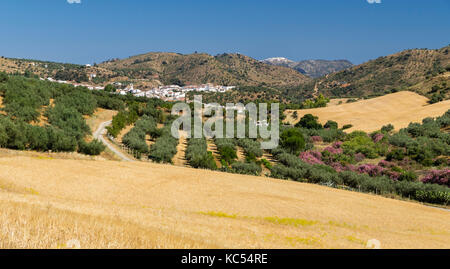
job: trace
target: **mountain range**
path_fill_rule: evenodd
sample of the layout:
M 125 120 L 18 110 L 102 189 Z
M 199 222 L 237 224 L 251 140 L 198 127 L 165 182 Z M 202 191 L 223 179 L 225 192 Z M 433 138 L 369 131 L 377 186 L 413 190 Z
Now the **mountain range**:
M 138 89 L 149 89 L 156 86 L 173 84 L 184 85 L 210 83 L 221 85 L 229 85 L 252 88 L 235 92 L 234 99 L 239 101 L 249 97 L 249 91 L 253 92 L 250 100 L 260 99 L 299 102 L 321 93 L 329 97 L 365 98 L 403 90 L 413 91 L 438 101 L 450 98 L 450 45 L 439 49 L 411 49 L 378 58 L 356 66 L 345 60 L 330 61 L 314 60 L 295 62 L 285 58 L 273 58 L 262 61 L 240 54 L 226 53 L 214 56 L 203 53 L 186 54 L 159 52 L 153 52 L 122 59 L 114 59 L 92 66 L 76 65 L 24 59 L 15 59 L 0 57 L 0 72 L 34 75 L 41 77 L 51 77 L 56 79 L 80 82 L 89 82 L 96 85 L 104 85 L 117 81 L 134 83 Z
M 157 81 L 161 84 L 191 84 L 212 83 L 221 85 L 248 86 L 269 86 L 274 87 L 297 86 L 302 84 L 311 80 L 311 78 L 288 67 L 269 65 L 242 54 L 232 54 L 226 53 L 214 56 L 202 53 L 185 54 L 158 52 L 152 52 L 120 60 L 116 59 L 101 63 L 99 67 L 113 71 L 118 75 L 135 79 L 149 79 Z
M 276 57 L 263 60 L 262 62 L 273 65 L 278 66 L 282 66 L 291 68 L 301 73 L 313 78 L 317 78 L 336 72 L 352 67 L 353 65 L 350 61 L 346 60 L 306 60 L 298 62 L 293 61 L 283 57 Z

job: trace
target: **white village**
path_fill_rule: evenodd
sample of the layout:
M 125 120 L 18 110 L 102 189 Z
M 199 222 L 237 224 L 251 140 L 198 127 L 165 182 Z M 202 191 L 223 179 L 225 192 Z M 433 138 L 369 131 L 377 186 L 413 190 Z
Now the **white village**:
M 186 97 L 188 92 L 201 92 L 224 93 L 228 91 L 232 90 L 236 88 L 236 86 L 228 86 L 214 85 L 210 83 L 208 84 L 182 86 L 174 85 L 167 85 L 161 86 L 147 90 L 143 90 L 136 88 L 134 88 L 134 84 L 130 84 L 124 87 L 121 82 L 116 82 L 112 84 L 117 88 L 116 94 L 124 95 L 131 94 L 137 97 L 155 98 L 164 100 L 165 101 L 186 101 Z M 51 82 L 55 82 L 63 84 L 68 84 L 72 85 L 76 87 L 85 87 L 91 90 L 103 90 L 106 88 L 102 86 L 95 86 L 87 84 L 61 80 L 56 80 L 50 77 L 46 78 L 39 78 L 42 80 L 47 80 Z M 95 77 L 95 74 L 89 76 L 91 77 Z

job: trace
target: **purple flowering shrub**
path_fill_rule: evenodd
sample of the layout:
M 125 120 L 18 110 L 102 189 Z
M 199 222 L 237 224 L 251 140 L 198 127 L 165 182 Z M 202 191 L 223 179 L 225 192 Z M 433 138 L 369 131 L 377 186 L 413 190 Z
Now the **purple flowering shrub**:
M 435 184 L 444 185 L 448 187 L 450 187 L 450 169 L 448 168 L 446 168 L 442 170 L 433 170 L 428 173 L 422 180 L 422 182 L 426 183 L 430 183 Z
M 312 151 L 308 151 L 306 152 L 302 152 L 300 155 L 300 159 L 305 162 L 312 165 L 317 164 L 322 164 L 323 166 L 324 162 L 322 160 L 322 155 L 320 152 Z
M 395 166 L 396 165 L 392 162 L 386 161 L 387 160 L 384 160 L 380 161 L 378 165 L 384 168 L 391 168 Z
M 338 149 L 342 147 L 343 142 L 342 141 L 338 141 L 336 142 L 331 146 L 334 148 Z
M 358 163 L 362 161 L 366 158 L 364 154 L 360 153 L 356 153 L 354 157 L 355 161 Z
M 379 142 L 385 137 L 384 134 L 380 133 L 376 133 L 372 135 L 372 138 L 373 142 L 377 143 Z
M 327 151 L 332 155 L 342 154 L 343 153 L 343 149 L 341 148 L 332 147 L 328 147 L 323 150 L 326 151 Z
M 400 180 L 400 179 L 402 175 L 402 173 L 396 171 L 384 170 L 383 174 L 393 180 L 396 181 Z
M 377 165 L 369 164 L 365 164 L 358 167 L 358 172 L 362 174 L 364 173 L 369 175 L 372 176 L 382 176 L 385 170 L 384 168 Z
M 337 162 L 334 162 L 329 165 L 337 172 L 341 172 L 346 171 L 346 167 L 344 167 L 341 163 Z
M 345 169 L 348 171 L 356 172 L 358 171 L 358 167 L 354 165 L 353 165 L 350 164 L 346 165 Z

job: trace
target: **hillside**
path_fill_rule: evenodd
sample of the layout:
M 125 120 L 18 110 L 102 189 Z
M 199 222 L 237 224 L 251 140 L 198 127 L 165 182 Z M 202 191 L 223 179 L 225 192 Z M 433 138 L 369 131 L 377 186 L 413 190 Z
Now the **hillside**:
M 282 57 L 277 57 L 275 58 L 270 58 L 262 61 L 265 63 L 277 66 L 282 66 L 291 68 L 301 73 L 313 78 L 317 78 L 336 72 L 349 68 L 353 66 L 353 64 L 347 60 L 306 60 L 298 62 L 293 61 Z
M 420 122 L 427 117 L 436 117 L 441 115 L 450 109 L 450 100 L 431 105 L 427 105 L 429 100 L 427 98 L 412 92 L 404 91 L 371 99 L 322 108 L 301 110 L 297 110 L 298 118 L 294 119 L 292 116 L 293 110 L 287 111 L 287 122 L 294 124 L 298 122 L 303 115 L 312 114 L 319 117 L 320 122 L 325 123 L 329 120 L 335 120 L 341 127 L 347 124 L 352 124 L 353 127 L 346 131 L 362 130 L 368 132 L 379 130 L 383 126 L 389 124 L 393 124 L 396 130 L 406 127 L 412 122 Z
M 25 59 L 17 59 L 0 57 L 0 72 L 4 72 L 10 74 L 24 74 L 29 77 L 35 75 L 43 78 L 50 77 L 58 80 L 62 80 L 80 82 L 89 82 L 92 84 L 104 84 L 112 80 L 118 76 L 112 71 L 94 66 L 86 66 L 73 64 L 44 61 Z
M 158 81 L 162 84 L 194 84 L 211 83 L 223 85 L 238 85 L 255 86 L 264 85 L 278 87 L 299 85 L 311 79 L 289 68 L 268 65 L 246 56 L 239 54 L 225 54 L 214 56 L 206 54 L 195 54 L 185 55 L 173 53 L 149 53 L 120 60 L 113 60 L 102 63 L 100 67 L 113 71 L 120 75 L 136 79 L 148 79 Z
M 353 66 L 353 64 L 347 60 L 334 60 L 330 61 L 326 60 L 304 60 L 306 61 L 301 61 L 296 64 L 293 68 L 296 70 L 303 70 L 305 73 L 307 75 L 314 78 L 318 78 L 323 76 L 349 68 Z
M 367 241 L 373 239 L 379 240 L 382 248 L 448 248 L 450 237 L 450 214 L 446 211 L 417 204 L 319 186 L 265 178 L 230 174 L 147 163 L 124 163 L 104 161 L 63 160 L 46 158 L 14 157 L 3 156 L 0 161 L 0 248 L 69 248 L 71 241 L 78 240 L 81 248 L 365 248 Z
M 381 95 L 395 91 L 402 90 L 411 90 L 423 95 L 430 97 L 434 94 L 441 94 L 444 100 L 449 98 L 450 83 L 449 79 L 450 63 L 449 46 L 437 50 L 419 49 L 406 50 L 389 56 L 379 58 L 343 71 L 332 74 L 318 80 L 318 86 L 320 91 L 328 96 L 345 97 L 357 97 Z M 436 86 L 434 90 L 432 86 Z
M 408 163 L 402 165 L 405 156 L 396 161 L 392 160 L 393 167 L 380 169 L 378 174 L 370 174 L 358 169 L 370 167 L 373 162 L 383 163 L 388 152 L 375 151 L 376 147 L 403 151 L 404 146 L 391 143 L 394 132 L 376 143 L 367 134 L 348 135 L 337 129 L 323 129 L 318 134 L 297 128 L 282 131 L 282 137 L 295 138 L 300 136 L 308 141 L 318 138 L 311 146 L 320 156 L 322 165 L 314 165 L 303 158 L 312 152 L 283 143 L 272 151 L 262 151 L 258 140 L 234 139 L 176 139 L 171 136 L 172 119 L 166 114 L 170 105 L 160 100 L 143 100 L 38 80 L 2 74 L 0 78 L 1 108 L 6 115 L 0 115 L 0 146 L 8 149 L 0 149 L 0 248 L 65 248 L 78 240 L 81 248 L 364 248 L 369 239 L 380 240 L 382 248 L 448 248 L 449 230 L 448 211 L 405 201 L 414 200 L 448 208 L 449 194 L 444 176 L 428 179 L 428 173 L 440 168 L 447 173 L 448 137 L 447 132 L 450 113 L 411 130 L 416 136 L 402 135 L 402 140 L 418 141 L 416 145 L 428 157 L 424 159 L 407 149 Z M 341 114 L 344 123 L 358 115 L 359 123 L 371 128 L 389 113 L 393 121 L 407 119 L 423 107 L 423 117 L 443 114 L 449 107 L 448 101 L 424 107 L 427 98 L 413 93 L 401 92 L 384 97 L 343 105 L 335 104 L 329 114 L 331 120 L 341 108 L 354 105 Z M 369 154 L 357 159 L 356 150 L 342 152 L 339 157 L 347 161 L 347 166 L 336 167 L 333 158 L 326 159 L 327 152 L 354 145 L 355 140 Z M 194 167 L 198 169 L 156 164 L 156 162 Z M 404 201 L 388 199 L 360 192 L 379 194 Z M 107 151 L 94 137 L 109 145 Z M 117 139 L 106 139 L 105 123 L 109 135 Z M 113 162 L 118 156 L 128 162 Z M 394 170 L 403 172 L 395 177 Z M 406 180 L 403 173 L 411 176 Z

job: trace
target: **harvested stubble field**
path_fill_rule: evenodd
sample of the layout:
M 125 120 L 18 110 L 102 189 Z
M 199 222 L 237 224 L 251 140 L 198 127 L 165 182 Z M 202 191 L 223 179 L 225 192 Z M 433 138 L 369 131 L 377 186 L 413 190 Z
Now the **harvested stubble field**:
M 445 210 L 427 207 L 419 204 L 319 186 L 259 177 L 247 176 L 148 163 L 132 163 L 108 161 L 70 160 L 40 158 L 21 156 L 7 156 L 0 159 L 0 248 L 65 248 L 72 239 L 78 240 L 82 248 L 363 248 L 369 239 L 379 239 L 382 248 L 450 248 L 450 213 Z
M 324 124 L 329 120 L 335 120 L 341 127 L 347 124 L 353 125 L 353 128 L 346 130 L 348 132 L 359 130 L 370 132 L 378 130 L 383 126 L 389 124 L 393 124 L 396 130 L 407 127 L 412 122 L 420 122 L 427 117 L 437 117 L 442 115 L 450 109 L 450 100 L 430 105 L 428 105 L 428 98 L 409 91 L 403 91 L 396 93 L 387 95 L 371 99 L 350 103 L 322 108 L 301 110 L 297 110 L 298 116 L 297 120 L 293 118 L 293 110 L 288 110 L 286 113 L 288 123 L 295 124 L 306 114 L 312 114 L 318 117 L 320 122 Z

